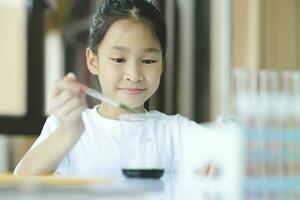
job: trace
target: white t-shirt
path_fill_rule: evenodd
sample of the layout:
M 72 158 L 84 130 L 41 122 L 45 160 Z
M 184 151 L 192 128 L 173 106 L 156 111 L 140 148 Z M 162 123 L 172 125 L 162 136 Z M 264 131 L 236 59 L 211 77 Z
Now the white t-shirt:
M 99 106 L 96 106 L 92 109 L 87 109 L 83 111 L 82 116 L 85 127 L 85 131 L 76 144 L 61 162 L 54 173 L 65 176 L 108 176 L 108 177 L 121 175 L 122 163 L 122 158 L 121 141 L 122 137 L 121 132 L 121 120 L 114 120 L 102 117 L 97 111 Z M 202 126 L 179 115 L 169 115 L 156 111 L 150 111 L 148 113 L 157 115 L 163 119 L 156 124 L 155 132 L 153 130 L 151 137 L 146 139 L 149 140 L 153 143 L 151 147 L 157 147 L 158 144 L 164 147 L 164 152 L 159 156 L 163 156 L 163 167 L 166 173 L 180 171 L 181 157 L 181 152 L 182 148 L 181 143 L 181 138 L 191 133 L 201 134 L 207 132 L 207 129 Z M 59 124 L 58 119 L 52 114 L 46 121 L 42 130 L 41 134 L 31 148 L 33 148 L 49 137 L 49 135 L 55 131 Z M 139 143 L 142 134 L 136 133 L 131 136 L 133 141 L 136 141 L 136 151 L 140 150 L 144 144 Z M 145 161 L 154 160 L 158 155 L 154 153 L 154 149 L 148 149 L 144 156 Z M 133 132 L 139 129 L 130 123 L 130 129 L 132 128 Z M 15 170 L 16 172 L 18 165 Z

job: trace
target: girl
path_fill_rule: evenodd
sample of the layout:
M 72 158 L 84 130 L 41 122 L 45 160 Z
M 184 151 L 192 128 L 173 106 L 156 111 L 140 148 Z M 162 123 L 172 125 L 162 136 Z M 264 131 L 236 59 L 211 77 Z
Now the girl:
M 86 57 L 88 69 L 92 74 L 97 75 L 104 95 L 135 108 L 141 112 L 147 112 L 144 107 L 144 103 L 153 95 L 158 88 L 165 64 L 166 48 L 166 27 L 159 11 L 149 2 L 145 0 L 107 0 L 98 7 L 92 21 L 89 37 L 89 46 L 86 51 Z M 109 176 L 121 174 L 120 159 L 120 126 L 119 115 L 128 111 L 104 103 L 88 110 L 84 96 L 80 93 L 78 84 L 62 79 L 55 83 L 50 99 L 50 107 L 52 115 L 47 119 L 40 136 L 15 169 L 15 175 L 30 175 L 53 174 L 87 176 Z M 179 115 L 171 116 L 155 111 L 148 112 L 158 114 L 168 122 L 166 130 L 158 135 L 168 151 L 164 168 L 166 172 L 178 171 L 180 162 L 180 142 L 184 131 L 206 132 L 203 127 Z M 67 74 L 68 78 L 75 78 L 74 74 Z

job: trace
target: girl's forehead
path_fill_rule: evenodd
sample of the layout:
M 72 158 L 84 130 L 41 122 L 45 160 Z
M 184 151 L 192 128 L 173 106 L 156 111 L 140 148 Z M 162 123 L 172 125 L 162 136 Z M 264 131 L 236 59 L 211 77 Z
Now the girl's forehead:
M 132 20 L 126 19 L 122 19 L 124 20 L 119 20 L 112 24 L 111 26 L 108 30 L 100 46 L 116 46 L 114 45 L 137 46 L 135 45 L 145 46 L 146 48 L 153 47 L 160 48 L 159 42 L 154 33 L 151 29 L 150 26 L 142 22 L 138 21 L 138 22 Z

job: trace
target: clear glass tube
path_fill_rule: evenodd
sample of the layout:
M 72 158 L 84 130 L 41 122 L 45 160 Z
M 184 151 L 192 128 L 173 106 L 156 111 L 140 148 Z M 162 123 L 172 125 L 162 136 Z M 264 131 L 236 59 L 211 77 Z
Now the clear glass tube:
M 257 71 L 253 69 L 239 69 L 237 68 L 232 71 L 232 80 L 231 78 L 232 89 L 231 94 L 232 92 L 232 101 L 231 109 L 232 113 L 238 117 L 243 120 L 243 122 L 249 125 L 249 123 L 251 124 L 256 114 L 256 110 L 254 109 L 256 105 L 257 85 Z
M 259 118 L 261 125 L 266 126 L 273 126 L 277 116 L 276 115 L 278 111 L 276 109 L 276 104 L 278 99 L 279 87 L 279 75 L 277 71 L 273 70 L 260 70 L 259 73 L 259 105 L 258 110 Z
M 293 110 L 294 120 L 295 118 L 297 128 L 300 128 L 300 105 L 299 107 L 300 101 L 300 70 L 295 70 L 293 73 L 292 78 L 292 82 L 293 104 Z

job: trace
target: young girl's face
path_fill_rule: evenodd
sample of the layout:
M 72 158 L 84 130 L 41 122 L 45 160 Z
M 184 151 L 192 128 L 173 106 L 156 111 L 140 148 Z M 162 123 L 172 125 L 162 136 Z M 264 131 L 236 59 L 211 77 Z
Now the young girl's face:
M 150 30 L 149 27 L 139 22 L 135 22 L 131 20 L 118 20 L 110 27 L 98 48 L 97 55 L 93 58 L 91 60 L 89 68 L 91 72 L 98 75 L 103 94 L 128 105 L 135 108 L 142 107 L 146 100 L 148 100 L 155 92 L 159 86 L 162 69 L 162 55 L 159 42 Z

